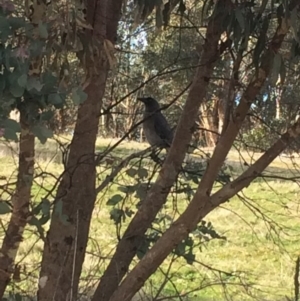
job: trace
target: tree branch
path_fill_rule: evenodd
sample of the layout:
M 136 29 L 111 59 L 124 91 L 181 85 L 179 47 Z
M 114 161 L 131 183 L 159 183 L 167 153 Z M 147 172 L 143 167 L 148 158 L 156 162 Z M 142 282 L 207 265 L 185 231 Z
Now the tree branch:
M 218 198 L 214 195 L 214 198 L 210 197 L 212 187 L 218 174 L 243 122 L 252 103 L 262 87 L 272 67 L 274 54 L 279 50 L 285 36 L 289 30 L 289 24 L 287 20 L 282 18 L 280 23 L 266 52 L 262 58 L 262 62 L 253 78 L 242 97 L 240 102 L 224 134 L 221 138 L 215 149 L 213 156 L 209 162 L 205 173 L 191 202 L 185 211 L 171 227 L 166 232 L 128 275 L 113 295 L 110 301 L 119 301 L 117 300 L 129 301 L 134 295 L 174 248 L 195 228 L 199 221 L 220 204 L 226 200 Z M 300 129 L 299 123 L 293 129 L 289 130 L 271 150 L 266 152 L 263 156 L 263 160 L 258 160 L 259 168 L 265 168 L 286 146 L 295 136 L 299 135 Z M 232 193 L 240 190 L 257 175 L 257 170 L 253 166 L 249 168 L 250 174 L 247 180 L 237 182 L 235 189 L 231 188 Z M 179 135 L 185 133 L 186 125 L 179 122 L 173 147 L 177 146 Z M 168 164 L 177 164 L 178 158 L 172 156 L 175 152 L 169 154 L 165 166 Z M 187 102 L 181 120 L 183 120 L 191 100 L 197 96 L 192 94 L 193 86 Z M 191 114 L 195 107 L 189 107 L 188 112 Z M 146 203 L 152 200 L 149 192 Z M 208 27 L 208 37 L 210 29 L 211 22 Z M 224 186 L 228 189 L 231 185 Z M 217 24 L 214 24 L 216 30 Z M 174 162 L 170 161 L 171 157 Z M 178 156 L 182 156 L 179 152 Z

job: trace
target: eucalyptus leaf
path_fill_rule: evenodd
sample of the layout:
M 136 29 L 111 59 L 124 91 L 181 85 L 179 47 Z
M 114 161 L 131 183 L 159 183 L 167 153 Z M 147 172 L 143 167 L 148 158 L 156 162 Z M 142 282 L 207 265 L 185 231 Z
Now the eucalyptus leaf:
M 25 88 L 27 83 L 27 78 L 28 78 L 27 74 L 23 74 L 18 78 L 18 82 L 17 80 L 19 86 L 23 88 Z
M 10 129 L 16 132 L 20 132 L 21 131 L 21 127 L 19 123 L 15 120 L 9 118 L 7 119 L 2 122 L 2 126 L 6 129 Z
M 5 82 L 5 78 L 4 75 L 0 74 L 0 93 L 2 93 L 5 88 L 6 84 Z
M 52 138 L 53 137 L 53 133 L 52 130 L 49 129 L 42 125 L 37 125 L 32 128 L 32 132 L 40 141 L 43 145 L 47 140 L 48 138 Z
M 129 168 L 131 169 L 126 170 L 126 174 L 131 177 L 133 178 L 137 173 L 137 170 L 134 168 Z
M 39 21 L 38 28 L 39 34 L 41 38 L 46 39 L 48 38 L 48 35 L 47 24 L 40 22 Z
M 11 208 L 10 207 L 6 202 L 2 201 L 0 201 L 0 215 L 2 215 L 7 214 L 11 212 Z
M 18 17 L 12 16 L 14 17 L 9 17 L 7 20 L 12 29 L 15 30 L 21 28 L 25 26 L 26 22 L 24 17 Z
M 24 87 L 20 87 L 19 85 L 11 85 L 9 88 L 10 92 L 13 97 L 18 98 L 22 96 L 23 96 L 25 88 L 24 90 Z
M 15 299 L 15 301 L 22 301 L 23 299 L 22 295 L 18 293 L 16 293 L 14 297 Z
M 237 20 L 242 31 L 242 33 L 245 29 L 245 19 L 241 10 L 242 9 L 237 8 L 233 11 L 235 12 L 235 16 Z
M 123 200 L 123 197 L 119 194 L 117 194 L 113 196 L 107 201 L 106 205 L 113 206 L 117 205 L 117 204 Z
M 73 88 L 72 93 L 72 98 L 73 102 L 75 105 L 79 105 L 84 102 L 87 98 L 87 94 L 83 91 L 81 87 L 76 87 L 78 88 Z
M 111 219 L 116 223 L 114 224 L 118 224 L 120 223 L 122 218 L 124 215 L 124 211 L 121 209 L 117 208 L 113 208 L 110 212 L 110 219 Z
M 29 76 L 26 86 L 27 90 L 30 91 L 34 89 L 38 91 L 39 93 L 42 90 L 43 86 L 43 85 L 40 81 L 36 76 L 31 76 L 30 78 Z
M 0 40 L 1 38 L 2 42 L 6 42 L 6 41 L 8 38 L 12 33 L 12 31 L 9 23 L 7 18 L 3 16 L 0 16 L 0 29 L 1 27 L 0 34 Z
M 148 177 L 148 173 L 147 169 L 143 168 L 139 168 L 137 172 L 138 176 L 141 178 L 147 178 Z
M 8 128 L 4 130 L 4 134 L 3 136 L 5 139 L 13 141 L 18 142 L 18 137 L 16 132 L 11 129 Z
M 68 220 L 68 216 L 65 214 L 63 214 L 63 203 L 61 199 L 59 199 L 56 203 L 54 207 L 54 213 L 58 215 L 61 221 L 64 225 L 68 225 L 69 224 Z
M 55 106 L 60 105 L 64 102 L 63 101 L 60 95 L 56 93 L 53 93 L 49 95 L 48 98 L 48 102 L 53 105 Z
M 41 210 L 44 215 L 46 215 L 50 214 L 50 210 L 51 204 L 49 200 L 47 199 L 42 199 L 41 206 Z

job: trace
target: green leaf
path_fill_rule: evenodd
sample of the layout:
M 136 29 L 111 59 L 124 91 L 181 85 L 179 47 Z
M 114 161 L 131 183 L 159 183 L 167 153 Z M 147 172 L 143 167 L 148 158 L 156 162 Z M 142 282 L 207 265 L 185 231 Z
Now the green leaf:
M 11 85 L 9 89 L 11 94 L 16 98 L 18 98 L 22 96 L 23 96 L 25 88 L 24 90 L 24 87 L 19 87 L 21 86 L 14 84 L 16 85 Z
M 185 254 L 184 257 L 187 263 L 191 265 L 195 262 L 195 254 L 192 253 L 192 250 L 190 250 L 189 253 Z
M 114 206 L 123 200 L 123 197 L 119 194 L 117 194 L 113 196 L 107 201 L 106 205 L 113 206 Z
M 53 117 L 54 112 L 50 110 L 46 111 L 45 111 L 40 114 L 40 120 L 47 121 L 51 120 Z
M 292 11 L 291 14 L 290 18 L 291 22 L 291 30 L 294 38 L 299 44 L 300 42 L 300 41 L 298 33 L 298 18 L 297 13 L 298 15 L 298 10 L 296 6 Z
M 139 246 L 136 254 L 138 258 L 138 259 L 142 259 L 147 252 L 148 252 L 150 245 L 150 241 L 146 239 L 144 239 L 142 243 Z
M 43 145 L 47 140 L 48 138 L 52 138 L 53 136 L 53 132 L 49 129 L 44 126 L 40 125 L 39 125 L 32 127 L 32 132 L 40 141 Z
M 116 208 L 113 208 L 110 212 L 110 219 L 111 219 L 116 223 L 114 224 L 119 224 L 121 221 L 121 219 L 124 215 L 124 211 L 120 209 Z
M 120 186 L 119 185 L 118 190 L 127 194 L 131 194 L 136 191 L 136 185 L 128 185 L 124 186 Z
M 60 105 L 64 102 L 63 101 L 60 95 L 58 94 L 50 94 L 48 97 L 48 102 L 53 105 L 56 106 L 56 105 Z
M 18 137 L 16 133 L 16 132 L 11 129 L 7 128 L 8 129 L 5 129 L 3 137 L 8 140 L 12 140 L 13 141 L 18 142 Z
M 25 26 L 26 23 L 25 18 L 21 17 L 10 17 L 7 19 L 13 31 L 14 30 L 15 30 Z
M 2 93 L 4 91 L 5 87 L 6 83 L 5 85 L 5 79 L 4 75 L 0 74 L 0 93 Z
M 30 91 L 34 89 L 38 91 L 39 92 L 41 91 L 44 85 L 44 84 L 41 83 L 39 79 L 35 76 L 30 76 L 28 80 L 26 86 L 27 90 Z
M 16 121 L 12 119 L 7 119 L 2 122 L 2 126 L 6 129 L 10 129 L 14 131 L 15 132 L 19 132 L 21 131 L 21 127 L 20 124 Z
M 10 207 L 6 202 L 2 201 L 0 203 L 0 215 L 2 215 L 7 214 L 11 212 L 11 208 Z
M 186 245 L 184 242 L 180 242 L 182 243 L 179 243 L 177 247 L 175 249 L 175 254 L 176 254 L 180 256 L 184 255 L 185 251 Z
M 36 39 L 34 40 L 30 43 L 29 50 L 32 57 L 40 56 L 41 54 L 41 49 L 43 49 L 45 45 L 45 41 L 40 39 Z M 33 31 L 32 28 L 31 31 Z
M 40 21 L 38 25 L 38 29 L 40 37 L 43 39 L 47 39 L 48 37 L 48 35 L 47 24 L 43 23 Z
M 245 19 L 241 10 L 242 9 L 237 8 L 233 11 L 235 12 L 235 16 L 237 20 L 242 31 L 242 33 L 245 29 Z
M 39 220 L 41 225 L 43 225 L 47 223 L 50 219 L 50 212 L 49 214 L 43 215 Z
M 142 168 L 138 169 L 137 173 L 140 178 L 147 178 L 148 176 L 148 172 L 145 168 Z
M 43 92 L 46 94 L 51 94 L 57 91 L 57 89 L 58 77 L 54 76 L 51 72 L 47 70 L 48 71 L 44 71 L 46 72 L 42 74 L 42 82 L 44 83 Z
M 18 293 L 16 293 L 15 296 L 15 301 L 22 301 L 23 300 L 22 295 L 21 295 Z
M 266 45 L 266 39 L 267 33 L 266 35 L 269 25 L 269 19 L 267 16 L 265 19 L 264 17 L 262 28 L 259 36 L 257 42 L 256 46 L 253 53 L 253 62 L 256 68 L 257 67 L 258 67 L 260 61 L 260 57 L 263 50 L 265 49 Z
M 4 42 L 6 41 L 8 37 L 12 34 L 12 29 L 11 31 L 10 25 L 6 17 L 0 16 L 0 29 L 1 27 L 0 35 L 0 39 Z
M 68 220 L 68 216 L 64 214 L 63 213 L 63 203 L 61 199 L 59 199 L 56 203 L 54 207 L 54 213 L 58 215 L 59 216 L 61 221 L 64 225 L 68 225 L 69 224 Z
M 34 216 L 32 216 L 30 220 L 28 222 L 29 225 L 36 226 L 37 230 L 38 228 L 39 233 L 44 233 L 44 229 L 43 229 L 41 221 L 36 217 Z
M 49 200 L 47 199 L 42 199 L 41 206 L 41 210 L 42 214 L 46 215 L 50 214 L 50 210 L 51 204 Z
M 162 7 L 162 2 L 161 0 L 157 0 L 158 4 L 156 6 L 156 13 L 155 18 L 156 22 L 156 26 L 159 30 L 161 28 L 163 24 Z
M 137 170 L 134 168 L 129 168 L 131 169 L 126 170 L 126 174 L 131 177 L 133 178 L 137 173 Z
M 139 184 L 136 190 L 136 195 L 140 200 L 144 200 L 146 198 L 147 192 L 147 185 L 145 184 Z
M 73 88 L 72 91 L 72 99 L 74 104 L 77 105 L 78 105 L 84 102 L 87 98 L 87 94 L 83 91 L 81 87 L 77 87 L 79 88 Z
M 131 217 L 134 213 L 134 211 L 128 208 L 126 208 L 125 211 L 126 216 Z
M 21 75 L 18 79 L 18 81 L 17 81 L 19 86 L 23 88 L 25 88 L 27 83 L 27 78 L 28 78 L 27 74 L 25 74 Z

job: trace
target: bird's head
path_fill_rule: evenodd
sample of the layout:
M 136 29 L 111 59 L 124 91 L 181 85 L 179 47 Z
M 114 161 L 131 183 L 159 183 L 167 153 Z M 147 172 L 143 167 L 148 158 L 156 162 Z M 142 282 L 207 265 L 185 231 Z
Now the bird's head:
M 159 110 L 160 106 L 159 104 L 154 98 L 150 97 L 140 97 L 136 99 L 144 103 L 145 106 L 147 111 L 152 112 Z

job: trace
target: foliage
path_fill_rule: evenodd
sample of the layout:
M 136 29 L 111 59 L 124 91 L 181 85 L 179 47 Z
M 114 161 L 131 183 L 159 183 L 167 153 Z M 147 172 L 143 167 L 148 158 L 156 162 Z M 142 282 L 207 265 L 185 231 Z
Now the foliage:
M 52 132 L 47 126 L 54 115 L 56 109 L 62 109 L 65 105 L 69 94 L 70 94 L 76 106 L 86 99 L 86 94 L 82 91 L 81 87 L 72 88 L 67 82 L 68 67 L 66 54 L 59 46 L 60 42 L 58 34 L 60 29 L 55 27 L 57 21 L 47 22 L 39 22 L 37 25 L 31 22 L 25 17 L 19 17 L 15 15 L 16 9 L 11 1 L 5 1 L 0 10 L 1 24 L 1 33 L 0 62 L 1 66 L 0 83 L 1 102 L 0 105 L 0 118 L 1 126 L 5 129 L 4 134 L 4 138 L 15 140 L 17 139 L 16 133 L 20 131 L 20 128 L 15 121 L 8 119 L 10 112 L 16 109 L 25 112 L 27 120 L 31 127 L 33 133 L 41 142 L 45 143 L 48 138 L 52 137 Z M 65 63 L 60 65 L 61 60 Z

